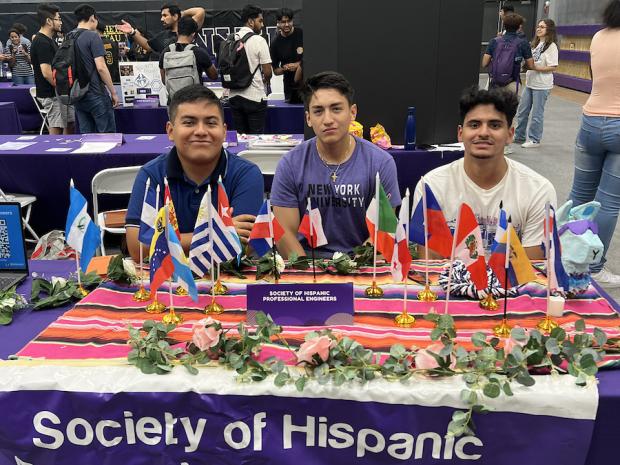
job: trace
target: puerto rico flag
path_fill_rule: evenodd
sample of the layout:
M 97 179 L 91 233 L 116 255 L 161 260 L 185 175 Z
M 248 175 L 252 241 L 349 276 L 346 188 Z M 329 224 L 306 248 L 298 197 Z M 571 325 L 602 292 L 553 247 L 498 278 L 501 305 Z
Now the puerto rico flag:
M 423 191 L 422 197 L 416 206 L 410 222 L 409 239 L 417 244 L 422 245 L 444 257 L 450 257 L 453 238 L 452 234 L 448 226 L 441 208 L 430 187 L 422 177 Z M 427 222 L 428 246 L 425 236 L 424 225 L 425 219 Z
M 457 221 L 456 240 L 456 246 L 454 252 L 454 258 L 462 261 L 465 265 L 470 273 L 471 280 L 474 284 L 477 290 L 482 290 L 487 288 L 487 280 L 485 254 L 480 228 L 476 218 L 470 206 L 464 203 L 460 207 L 459 217 Z
M 307 207 L 298 229 L 298 232 L 304 236 L 312 249 L 326 245 L 328 242 L 322 226 L 322 218 L 319 209 L 316 207 L 312 207 L 310 197 L 307 200 Z
M 250 235 L 249 243 L 260 258 L 273 248 L 272 237 L 276 242 L 281 239 L 284 234 L 284 230 L 271 212 L 271 205 L 269 200 L 265 200 L 259 211 L 252 229 Z

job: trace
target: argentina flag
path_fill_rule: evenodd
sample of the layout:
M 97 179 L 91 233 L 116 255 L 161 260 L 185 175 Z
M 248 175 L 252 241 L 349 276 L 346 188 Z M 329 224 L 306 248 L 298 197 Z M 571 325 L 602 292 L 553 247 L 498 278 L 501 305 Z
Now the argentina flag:
M 87 211 L 87 202 L 83 195 L 74 187 L 73 180 L 71 180 L 70 187 L 70 205 L 66 222 L 65 235 L 66 243 L 76 251 L 79 255 L 81 271 L 85 272 L 101 241 L 101 234 L 100 230 L 93 222 Z
M 221 263 L 229 260 L 241 253 L 241 246 L 237 237 L 224 222 L 213 206 L 211 190 L 210 185 L 201 202 L 200 208 L 192 238 L 189 255 L 190 259 L 190 266 L 193 272 L 201 277 L 205 276 L 211 268 L 212 263 Z
M 150 245 L 155 231 L 155 222 L 157 217 L 159 192 L 159 184 L 155 190 L 150 182 L 150 178 L 147 178 L 143 203 L 140 221 L 139 235 L 138 237 L 140 242 L 144 244 Z

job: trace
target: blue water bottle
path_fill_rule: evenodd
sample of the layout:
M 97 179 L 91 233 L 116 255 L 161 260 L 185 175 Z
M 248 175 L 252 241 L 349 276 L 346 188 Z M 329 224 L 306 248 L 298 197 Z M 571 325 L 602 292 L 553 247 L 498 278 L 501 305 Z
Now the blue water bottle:
M 408 107 L 408 111 L 405 130 L 405 142 L 404 146 L 405 150 L 415 150 L 416 146 L 416 111 L 415 107 Z

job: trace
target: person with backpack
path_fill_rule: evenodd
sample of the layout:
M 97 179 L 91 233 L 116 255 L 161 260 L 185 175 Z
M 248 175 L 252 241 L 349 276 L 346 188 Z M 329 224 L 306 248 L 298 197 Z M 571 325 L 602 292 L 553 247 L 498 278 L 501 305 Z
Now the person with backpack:
M 217 79 L 218 73 L 209 56 L 208 52 L 193 43 L 198 29 L 197 23 L 190 17 L 182 17 L 178 25 L 178 38 L 176 43 L 169 45 L 169 50 L 164 50 L 160 57 L 159 64 L 162 80 L 166 85 L 169 102 L 178 90 L 193 84 L 201 84 L 202 75 L 204 71 L 211 80 Z
M 53 36 L 62 29 L 62 21 L 58 6 L 46 3 L 38 5 L 37 12 L 40 28 L 32 41 L 31 56 L 36 88 L 36 97 L 46 112 L 49 126 L 49 133 L 54 135 L 65 134 L 72 134 L 74 130 L 75 115 L 73 106 L 69 106 L 61 102 L 55 91 L 55 80 L 53 76 L 52 65 L 58 46 Z
M 272 76 L 272 62 L 267 42 L 260 34 L 263 27 L 263 10 L 253 5 L 247 5 L 242 9 L 241 18 L 244 25 L 236 34 L 231 34 L 226 40 L 221 43 L 218 59 L 219 70 L 223 87 L 230 90 L 229 104 L 231 109 L 235 130 L 242 134 L 259 134 L 264 133 L 267 99 L 266 87 L 268 87 Z
M 517 32 L 519 28 L 523 23 L 523 17 L 513 13 L 508 13 L 504 15 L 504 24 L 506 32 L 503 36 L 491 39 L 482 60 L 482 67 L 486 68 L 490 65 L 489 77 L 490 81 L 490 87 L 499 87 L 508 89 L 514 93 L 518 93 L 518 87 L 520 83 L 520 72 L 521 66 L 524 62 L 527 69 L 534 69 L 534 62 L 532 58 L 532 53 L 528 42 L 518 36 Z
M 74 13 L 78 22 L 77 28 L 70 32 L 56 54 L 55 62 L 68 61 L 73 58 L 72 74 L 78 78 L 72 83 L 69 95 L 63 95 L 69 102 L 74 104 L 75 110 L 81 133 L 96 133 L 115 132 L 116 128 L 113 107 L 119 105 L 119 99 L 113 84 L 105 59 L 106 54 L 102 39 L 96 31 L 98 21 L 95 9 L 87 4 L 82 4 L 75 9 Z M 60 73 L 67 67 L 55 66 L 57 82 Z M 61 98 L 64 92 L 64 85 L 61 91 Z M 60 60 L 61 56 L 65 56 L 65 60 Z M 57 95 L 60 88 L 57 84 Z
M 520 144 L 524 148 L 538 148 L 542 137 L 544 110 L 546 101 L 553 87 L 553 71 L 557 69 L 559 63 L 556 30 L 554 21 L 550 19 L 544 19 L 539 22 L 536 29 L 536 36 L 532 44 L 532 50 L 535 68 L 527 71 L 525 85 L 517 113 L 517 122 L 515 131 L 514 144 Z M 530 111 L 532 115 L 528 133 L 528 139 L 526 142 L 526 133 Z

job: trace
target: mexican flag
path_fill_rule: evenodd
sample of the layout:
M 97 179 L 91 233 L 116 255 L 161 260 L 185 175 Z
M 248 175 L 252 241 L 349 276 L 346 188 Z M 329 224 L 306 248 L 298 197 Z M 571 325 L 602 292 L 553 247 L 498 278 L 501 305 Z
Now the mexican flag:
M 391 272 L 395 282 L 402 282 L 407 278 L 412 259 L 408 245 L 408 240 L 405 228 L 405 226 L 409 220 L 409 191 L 407 188 L 407 194 L 403 200 L 401 206 L 396 233 L 395 234 L 395 243 L 391 263 Z
M 387 262 L 391 262 L 394 248 L 395 237 L 398 221 L 387 196 L 380 182 L 379 175 L 377 172 L 376 179 L 376 193 L 369 206 L 366 213 L 366 222 L 370 237 L 370 241 L 375 245 L 376 250 L 382 255 Z M 376 245 L 375 242 L 375 228 L 376 230 Z

